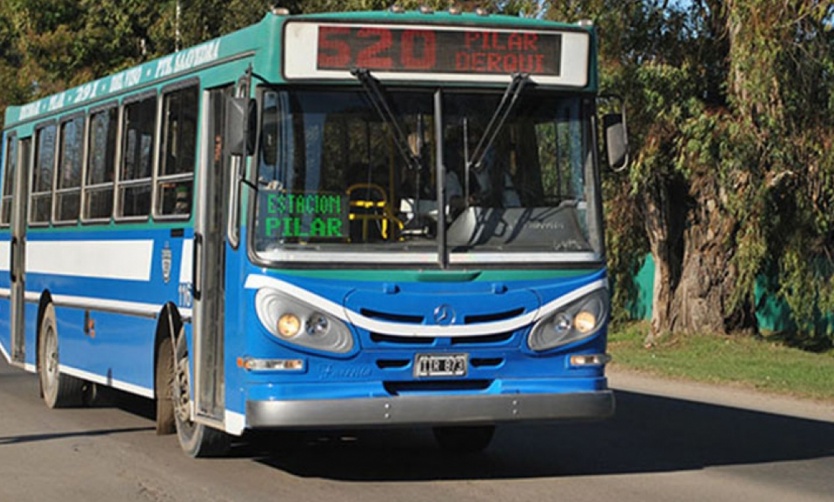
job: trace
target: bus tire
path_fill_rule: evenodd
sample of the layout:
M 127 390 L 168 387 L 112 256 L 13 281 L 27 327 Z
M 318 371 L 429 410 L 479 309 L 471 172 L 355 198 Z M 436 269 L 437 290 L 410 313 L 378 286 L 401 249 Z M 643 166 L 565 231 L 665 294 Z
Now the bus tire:
M 196 458 L 222 456 L 229 452 L 231 443 L 230 436 L 224 432 L 190 420 L 190 391 L 191 387 L 190 362 L 186 337 L 182 328 L 177 338 L 174 354 L 174 375 L 172 391 L 174 415 L 178 440 L 184 452 L 190 456 Z
M 449 426 L 433 427 L 433 433 L 436 441 L 442 450 L 446 452 L 458 454 L 464 454 L 481 452 L 488 447 L 494 435 L 495 425 L 484 425 L 482 426 Z
M 91 382 L 85 381 L 82 387 L 82 405 L 85 407 L 94 407 L 102 405 L 105 401 L 100 388 L 98 384 Z
M 59 354 L 59 342 L 54 307 L 51 303 L 45 307 L 39 331 L 37 362 L 39 381 L 42 395 L 47 406 L 52 409 L 66 407 L 79 406 L 83 403 L 84 381 L 75 377 L 60 373 Z
M 173 391 L 174 379 L 174 357 L 173 346 L 170 338 L 166 337 L 158 344 L 156 357 L 155 380 L 156 410 L 156 435 L 167 435 L 176 433 L 176 425 L 174 415 Z

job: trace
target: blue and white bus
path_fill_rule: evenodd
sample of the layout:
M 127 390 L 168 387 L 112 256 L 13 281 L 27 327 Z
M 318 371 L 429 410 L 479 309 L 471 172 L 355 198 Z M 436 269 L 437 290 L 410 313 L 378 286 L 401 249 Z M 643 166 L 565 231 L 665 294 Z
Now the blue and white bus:
M 182 448 L 192 457 L 223 454 L 233 438 L 250 429 L 432 426 L 440 446 L 455 451 L 487 448 L 496 425 L 521 421 L 604 418 L 613 413 L 614 399 L 604 375 L 609 298 L 604 249 L 599 158 L 618 165 L 626 159 L 623 116 L 597 116 L 597 38 L 591 23 L 567 24 L 479 13 L 390 11 L 292 16 L 278 9 L 251 27 L 5 112 L 0 219 L 0 350 L 10 363 L 39 375 L 41 393 L 49 408 L 82 404 L 98 384 L 156 399 L 158 433 L 177 433 Z M 609 152 L 599 154 L 603 135 Z

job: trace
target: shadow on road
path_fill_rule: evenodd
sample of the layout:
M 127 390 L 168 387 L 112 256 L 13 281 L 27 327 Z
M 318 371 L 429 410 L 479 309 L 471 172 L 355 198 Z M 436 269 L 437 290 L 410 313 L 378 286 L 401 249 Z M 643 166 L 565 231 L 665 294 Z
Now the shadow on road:
M 792 461 L 834 456 L 834 424 L 662 397 L 617 391 L 617 414 L 610 420 L 595 423 L 519 425 L 499 428 L 492 446 L 482 454 L 462 457 L 450 456 L 435 448 L 429 431 L 362 431 L 353 433 L 253 435 L 248 443 L 237 448 L 234 454 L 251 458 L 297 476 L 359 481 L 399 481 L 453 479 L 490 479 L 661 472 L 701 469 L 706 467 Z
M 21 436 L 0 437 L 0 446 L 52 440 L 69 438 L 90 437 L 106 436 L 133 432 L 146 431 L 153 431 L 154 427 L 135 427 L 131 428 L 124 428 L 100 430 L 88 431 L 64 432 L 47 434 L 36 434 Z
M 528 424 L 500 427 L 492 444 L 483 454 L 462 457 L 445 454 L 436 447 L 429 429 L 360 431 L 337 433 L 251 433 L 232 449 L 231 457 L 258 462 L 297 476 L 353 481 L 397 481 L 528 478 L 562 476 L 669 472 L 717 467 L 822 459 L 834 467 L 834 423 L 810 420 L 632 392 L 617 391 L 617 410 L 614 417 L 604 422 L 567 424 Z M 8 437 L 0 437 L 0 445 L 40 441 L 75 435 L 98 436 L 137 431 L 153 434 L 154 401 L 108 389 L 103 389 L 94 407 L 115 407 L 149 421 L 148 426 L 122 429 L 107 426 L 97 430 L 92 422 L 87 431 Z M 11 370 L 0 360 L 0 376 L 4 382 L 15 381 L 14 392 L 38 400 L 36 376 Z

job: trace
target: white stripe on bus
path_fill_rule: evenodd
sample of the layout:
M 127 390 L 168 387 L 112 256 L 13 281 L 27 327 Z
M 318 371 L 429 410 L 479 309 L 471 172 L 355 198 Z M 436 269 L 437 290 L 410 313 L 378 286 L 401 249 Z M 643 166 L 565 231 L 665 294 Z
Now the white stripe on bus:
M 76 377 L 88 381 L 101 384 L 148 398 L 154 399 L 154 390 L 127 382 L 79 369 L 68 366 L 63 364 L 59 364 L 59 369 L 61 373 Z
M 65 240 L 47 241 L 28 241 L 26 247 L 26 272 L 32 273 L 95 278 L 140 281 L 150 281 L 152 267 L 154 240 L 144 239 L 142 240 L 113 240 L 69 241 Z M 10 262 L 10 243 L 4 240 L 0 245 L 0 271 L 8 271 Z
M 300 287 L 273 277 L 251 274 L 245 281 L 244 288 L 253 289 L 270 288 L 299 299 L 327 313 L 368 331 L 408 337 L 430 337 L 477 336 L 489 333 L 502 333 L 514 331 L 537 321 L 587 294 L 599 289 L 607 288 L 607 279 L 600 279 L 575 289 L 524 315 L 505 320 L 475 324 L 430 325 L 389 322 L 370 318 Z

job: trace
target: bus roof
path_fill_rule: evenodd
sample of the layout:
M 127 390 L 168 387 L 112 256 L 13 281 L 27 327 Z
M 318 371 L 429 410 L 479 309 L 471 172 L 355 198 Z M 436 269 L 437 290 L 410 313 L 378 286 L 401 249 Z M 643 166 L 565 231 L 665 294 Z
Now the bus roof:
M 256 68 L 259 61 L 272 61 L 276 68 L 282 67 L 273 62 L 284 61 L 275 52 L 281 48 L 279 42 L 264 47 L 264 41 L 280 40 L 283 27 L 289 21 L 320 23 L 404 25 L 430 27 L 442 26 L 469 29 L 477 27 L 562 30 L 587 33 L 590 47 L 589 68 L 595 68 L 593 30 L 590 26 L 562 23 L 503 15 L 481 15 L 474 13 L 453 14 L 443 11 L 424 13 L 417 11 L 398 12 L 387 11 L 373 11 L 287 15 L 269 13 L 258 23 L 231 33 L 115 73 L 110 75 L 20 106 L 9 106 L 6 110 L 4 127 L 8 128 L 19 123 L 42 119 L 53 114 L 62 113 L 114 99 L 120 95 L 189 75 L 206 67 L 225 61 L 248 56 L 255 56 Z M 277 69 L 261 73 L 278 81 L 288 77 Z M 596 85 L 596 77 L 592 71 L 584 70 L 589 76 L 584 85 L 587 89 Z M 319 75 L 306 78 L 326 78 Z M 505 74 L 501 81 L 509 81 Z

